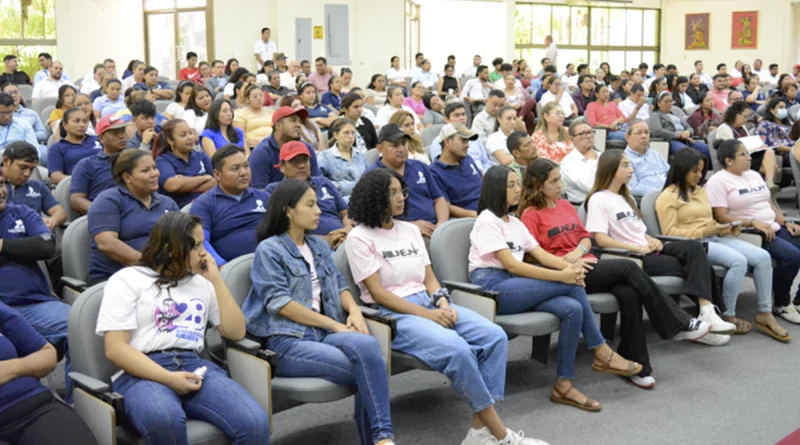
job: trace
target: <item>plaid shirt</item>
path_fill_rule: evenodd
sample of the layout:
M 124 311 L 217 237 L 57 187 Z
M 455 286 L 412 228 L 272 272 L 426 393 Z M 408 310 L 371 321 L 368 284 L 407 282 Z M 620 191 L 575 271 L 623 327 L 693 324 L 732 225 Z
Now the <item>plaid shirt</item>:
M 648 148 L 644 154 L 640 154 L 635 151 L 629 146 L 626 146 L 625 153 L 631 162 L 634 172 L 629 184 L 632 195 L 643 196 L 651 192 L 662 190 L 666 181 L 666 177 L 669 170 L 669 166 L 663 156 L 654 150 Z

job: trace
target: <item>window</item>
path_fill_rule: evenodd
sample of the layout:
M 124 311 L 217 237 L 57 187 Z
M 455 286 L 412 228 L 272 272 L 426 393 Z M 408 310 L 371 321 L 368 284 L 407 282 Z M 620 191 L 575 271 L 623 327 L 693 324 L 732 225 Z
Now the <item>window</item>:
M 146 62 L 159 70 L 159 75 L 172 79 L 177 79 L 180 68 L 184 66 L 186 53 L 192 51 L 198 54 L 198 61 L 211 61 L 212 54 L 207 50 L 212 47 L 209 42 L 210 36 L 207 32 L 206 22 L 211 22 L 208 13 L 208 0 L 143 0 L 145 15 L 145 39 L 147 51 L 147 58 Z
M 410 0 L 406 0 L 405 11 L 405 56 L 404 64 L 406 68 L 413 68 L 415 65 L 415 54 L 420 53 L 420 5 L 417 4 Z
M 55 0 L 0 0 L 0 59 L 9 53 L 18 56 L 19 70 L 26 72 L 32 79 L 39 68 L 37 55 L 41 52 L 46 52 L 56 58 L 56 37 Z
M 559 50 L 558 71 L 563 72 L 568 63 L 588 63 L 592 69 L 597 69 L 602 62 L 608 62 L 614 73 L 635 67 L 643 61 L 652 66 L 659 58 L 660 11 L 656 9 L 556 5 L 519 2 L 515 6 L 515 47 L 518 58 L 526 59 L 536 72 L 540 67 L 539 62 L 545 55 L 544 37 L 551 34 Z

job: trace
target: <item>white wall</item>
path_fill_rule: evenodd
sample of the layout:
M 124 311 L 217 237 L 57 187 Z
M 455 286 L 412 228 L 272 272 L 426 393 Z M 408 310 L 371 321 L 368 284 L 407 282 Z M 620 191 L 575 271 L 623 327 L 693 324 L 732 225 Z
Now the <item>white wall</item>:
M 355 23 L 351 22 L 351 49 L 351 67 L 354 73 L 353 84 L 365 88 L 373 74 L 380 73 L 385 74 L 389 66 L 389 60 L 392 55 L 402 56 L 405 48 L 404 13 L 404 0 L 353 0 Z
M 258 64 L 254 56 L 254 44 L 260 37 L 260 29 L 268 26 L 272 31 L 271 39 L 277 43 L 280 51 L 284 50 L 279 41 L 275 29 L 277 21 L 274 12 L 277 2 L 273 1 L 233 0 L 214 0 L 213 7 L 213 17 L 214 57 L 224 61 L 232 57 L 237 59 L 241 66 L 245 67 L 252 71 L 256 69 Z
M 662 43 L 661 62 L 675 63 L 681 72 L 692 72 L 694 61 L 700 59 L 704 61 L 706 74 L 713 73 L 717 63 L 726 63 L 730 69 L 738 59 L 752 65 L 753 60 L 760 57 L 766 67 L 771 63 L 779 63 L 781 73 L 788 72 L 797 59 L 796 27 L 792 26 L 793 16 L 790 2 L 786 0 L 760 0 L 756 2 L 749 0 L 663 0 L 662 11 Z M 758 49 L 731 49 L 732 19 L 732 11 L 750 11 L 759 9 Z M 685 50 L 684 26 L 686 13 L 710 12 L 710 50 Z

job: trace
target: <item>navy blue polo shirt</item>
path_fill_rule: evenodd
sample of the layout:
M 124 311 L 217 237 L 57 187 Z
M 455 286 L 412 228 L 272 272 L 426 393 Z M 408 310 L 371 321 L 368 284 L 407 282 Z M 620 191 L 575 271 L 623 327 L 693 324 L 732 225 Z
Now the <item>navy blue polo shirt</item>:
M 436 225 L 438 221 L 436 215 L 434 205 L 435 200 L 442 197 L 442 193 L 435 181 L 427 165 L 420 161 L 409 159 L 406 162 L 404 172 L 404 179 L 409 190 L 408 209 L 406 216 L 401 216 L 397 219 L 408 221 L 424 220 Z M 381 158 L 377 162 L 366 171 L 370 171 L 376 168 L 384 167 L 389 168 L 383 164 Z
M 20 305 L 53 300 L 47 281 L 37 262 L 33 262 L 26 264 L 14 261 L 10 261 L 0 266 L 0 301 L 9 305 Z M 8 202 L 6 208 L 0 212 L 0 236 L 3 240 L 20 239 L 38 236 L 49 237 L 54 236 L 44 223 L 40 215 L 27 207 Z
M 103 151 L 103 146 L 96 137 L 87 135 L 80 144 L 74 144 L 63 139 L 53 145 L 48 152 L 48 173 L 60 172 L 66 175 L 71 175 L 74 168 L 80 160 L 94 155 L 99 151 Z
M 279 182 L 285 177 L 279 168 L 279 154 L 280 150 L 273 134 L 267 138 L 261 141 L 251 153 L 249 160 L 252 173 L 252 177 L 251 186 L 259 189 L 264 189 L 271 183 Z M 314 148 L 307 144 L 306 145 L 311 155 L 311 177 L 321 176 Z
M 36 180 L 30 180 L 19 186 L 14 186 L 9 182 L 6 183 L 8 194 L 8 201 L 19 205 L 23 205 L 38 213 L 46 213 L 51 209 L 59 205 L 58 201 L 54 197 L 48 188 L 43 182 Z
M 24 318 L 18 311 L 0 302 L 0 362 L 25 357 L 43 348 L 47 342 Z M 25 376 L 16 378 L 0 386 L 0 413 L 23 401 L 49 390 L 35 377 Z
M 94 201 L 101 192 L 113 187 L 116 185 L 112 177 L 110 157 L 105 152 L 101 151 L 95 155 L 81 160 L 73 171 L 70 186 L 70 194 L 74 194 L 81 193 L 86 194 L 88 201 Z
M 466 156 L 458 165 L 449 165 L 442 162 L 438 158 L 431 164 L 430 169 L 436 183 L 445 199 L 453 205 L 464 209 L 477 211 L 481 191 L 482 179 L 480 171 L 475 163 L 470 156 Z
M 271 193 L 250 187 L 242 194 L 240 199 L 225 193 L 220 187 L 216 186 L 199 197 L 192 204 L 190 213 L 199 217 L 207 234 L 206 238 L 218 255 L 226 261 L 230 261 L 240 256 L 254 252 L 258 242 L 256 236 L 256 229 L 266 213 L 266 210 Z
M 141 251 L 149 237 L 150 232 L 156 221 L 164 214 L 169 211 L 181 211 L 172 198 L 153 192 L 150 208 L 145 207 L 143 203 L 132 195 L 126 187 L 117 186 L 103 192 L 93 201 L 88 213 L 88 228 L 91 238 L 91 251 L 89 263 L 89 270 L 91 279 L 104 279 L 108 278 L 124 266 L 105 256 L 98 248 L 94 238 L 98 234 L 104 232 L 116 232 L 120 241 L 135 249 Z
M 190 203 L 202 193 L 198 192 L 176 193 L 167 193 L 164 189 L 164 184 L 170 179 L 178 175 L 186 177 L 194 177 L 198 176 L 211 175 L 213 171 L 210 158 L 205 152 L 200 152 L 192 150 L 189 154 L 189 158 L 188 163 L 176 156 L 173 152 L 169 151 L 160 156 L 156 160 L 156 165 L 160 173 L 159 180 L 159 184 L 160 192 L 172 198 L 180 208 Z
M 317 199 L 317 204 L 321 211 L 320 222 L 317 229 L 311 233 L 318 235 L 327 235 L 332 231 L 340 229 L 344 227 L 342 220 L 341 212 L 349 208 L 334 184 L 329 180 L 322 176 L 312 176 L 309 179 L 316 191 Z M 272 183 L 265 190 L 272 194 L 279 183 Z

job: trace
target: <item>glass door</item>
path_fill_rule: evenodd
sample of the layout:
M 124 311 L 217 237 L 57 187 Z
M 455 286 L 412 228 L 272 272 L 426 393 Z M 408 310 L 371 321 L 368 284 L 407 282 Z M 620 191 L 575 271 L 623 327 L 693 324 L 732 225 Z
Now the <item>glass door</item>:
M 174 15 L 173 13 L 157 13 L 147 15 L 147 40 L 148 44 L 147 53 L 147 63 L 155 67 L 159 70 L 159 75 L 173 79 L 177 79 L 177 72 L 176 68 L 178 61 L 176 53 Z
M 209 36 L 206 25 L 209 20 L 208 6 L 209 0 L 143 0 L 145 15 L 145 31 L 147 54 L 147 63 L 157 68 L 160 76 L 177 79 L 179 70 L 185 65 L 185 57 L 187 52 L 192 51 L 198 54 L 198 61 L 210 61 L 212 56 L 209 52 Z

